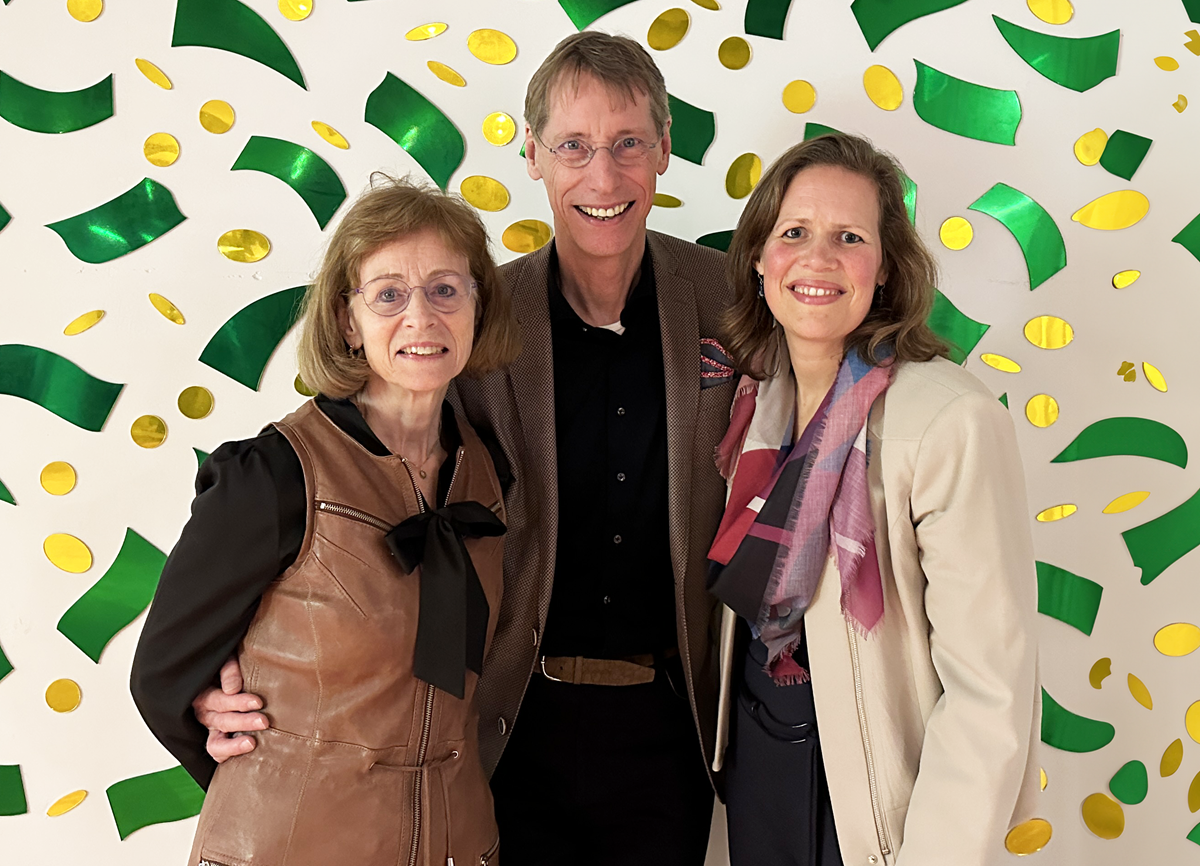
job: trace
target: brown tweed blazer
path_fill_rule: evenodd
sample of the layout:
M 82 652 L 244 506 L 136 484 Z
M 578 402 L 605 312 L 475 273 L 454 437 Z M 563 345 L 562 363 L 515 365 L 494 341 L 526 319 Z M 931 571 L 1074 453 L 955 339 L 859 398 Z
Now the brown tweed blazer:
M 504 564 L 505 587 L 498 625 L 477 692 L 480 715 L 480 745 L 484 767 L 490 775 L 500 759 L 537 660 L 554 578 L 558 519 L 556 439 L 551 327 L 548 302 L 550 245 L 500 268 L 511 290 L 524 349 L 510 367 L 477 380 L 460 378 L 456 383 L 459 406 L 481 436 L 498 442 L 509 462 L 513 479 L 505 496 L 508 519 Z M 710 767 L 714 747 L 717 685 L 715 601 L 705 589 L 708 549 L 724 508 L 725 484 L 714 467 L 714 448 L 726 430 L 735 379 L 701 389 L 701 337 L 718 337 L 719 318 L 731 302 L 722 253 L 655 232 L 648 232 L 660 317 L 667 400 L 670 545 L 676 591 L 677 631 L 700 748 L 695 757 Z

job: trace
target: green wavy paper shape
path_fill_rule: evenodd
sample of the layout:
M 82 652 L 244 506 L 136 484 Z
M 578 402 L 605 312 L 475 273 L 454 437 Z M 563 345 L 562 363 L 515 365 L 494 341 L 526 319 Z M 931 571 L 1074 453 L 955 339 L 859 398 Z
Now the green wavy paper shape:
M 724 230 L 706 234 L 696 239 L 696 244 L 719 250 L 723 252 L 727 252 L 733 238 L 734 230 Z
M 347 197 L 345 188 L 335 171 L 324 159 L 308 148 L 289 141 L 257 135 L 251 137 L 230 170 L 250 170 L 262 172 L 277 178 L 293 189 L 303 200 L 316 219 L 321 229 L 325 228 L 334 214 Z
M 1172 243 L 1177 243 L 1184 247 L 1190 254 L 1198 260 L 1200 260 L 1200 215 L 1197 215 L 1177 235 L 1172 238 Z
M 1200 0 L 1183 0 L 1185 11 L 1190 21 L 1194 23 L 1200 23 Z
M 807 141 L 822 135 L 829 134 L 841 134 L 841 131 L 832 127 L 813 122 L 807 122 L 805 125 L 804 140 Z
M 1184 438 L 1171 427 L 1155 420 L 1133 417 L 1114 417 L 1095 422 L 1087 426 L 1050 462 L 1063 463 L 1109 456 L 1135 456 L 1159 460 L 1185 468 L 1188 461 L 1188 450 Z
M 10 504 L 16 505 L 16 501 L 12 494 L 2 480 L 0 480 L 0 501 L 6 502 Z
M 307 286 L 299 286 L 277 292 L 251 303 L 225 322 L 207 344 L 199 357 L 200 361 L 252 389 L 257 391 L 266 366 L 279 343 L 297 321 L 300 313 L 300 304 Z
M 105 574 L 64 613 L 56 628 L 94 662 L 98 663 L 103 650 L 116 634 L 136 619 L 152 601 L 162 569 L 166 561 L 166 555 L 131 529 L 127 529 L 122 546 L 116 558 Z
M 17 126 L 33 132 L 56 134 L 77 131 L 100 123 L 113 115 L 113 78 L 111 74 L 95 84 L 77 91 L 61 92 L 43 90 L 26 84 L 0 71 L 0 117 Z
M 1147 154 L 1153 142 L 1151 139 L 1119 129 L 1109 137 L 1100 159 L 1100 165 L 1109 173 L 1130 181 Z
M 997 183 L 983 195 L 970 205 L 969 209 L 992 216 L 1010 232 L 1019 244 L 1026 263 L 1031 292 L 1067 265 L 1065 245 L 1060 229 L 1048 212 L 1026 194 L 1003 183 Z
M 669 109 L 672 118 L 671 135 L 672 154 L 680 158 L 698 165 L 703 165 L 703 160 L 715 137 L 715 114 L 668 94 Z
M 0 648 L 0 682 L 10 673 L 15 669 L 1 647 Z
M 105 792 L 121 839 L 146 826 L 185 819 L 199 814 L 204 800 L 204 792 L 180 765 L 170 769 L 123 780 L 108 787 Z
M 255 61 L 280 73 L 307 90 L 303 75 L 294 57 L 276 31 L 255 11 L 237 0 L 177 0 L 171 47 L 206 47 L 231 52 Z
M 1136 805 L 1141 803 L 1145 798 L 1148 792 L 1148 772 L 1142 761 L 1132 760 L 1123 765 L 1111 779 L 1109 784 L 1109 788 L 1115 798 L 1128 805 Z
M 11 214 L 0 204 L 0 231 L 2 231 L 8 224 L 11 220 Z
M 1146 586 L 1154 580 L 1173 563 L 1200 545 L 1200 490 L 1186 501 L 1172 510 L 1146 523 L 1123 532 L 1122 537 L 1135 565 L 1142 569 L 1141 583 Z
M 197 448 L 193 447 L 193 450 L 196 456 L 198 468 L 203 465 L 204 461 L 209 457 L 209 453 Z
M 913 181 L 906 174 L 902 174 L 902 181 L 905 190 L 904 197 L 904 202 L 910 223 L 915 225 L 916 221 L 916 210 L 918 190 L 917 184 Z
M 1016 91 L 991 88 L 958 79 L 915 60 L 917 80 L 913 93 L 913 106 L 919 117 L 926 122 L 947 132 L 978 140 L 1007 145 L 1015 145 L 1015 135 L 1022 116 L 1020 101 Z
M 960 5 L 966 0 L 854 0 L 850 7 L 872 52 L 889 35 L 901 26 L 913 20 Z
M 0 816 L 13 816 L 27 813 L 28 809 L 20 765 L 0 765 Z
M 1187 839 L 1192 842 L 1200 845 L 1200 822 L 1187 834 Z M 1200 17 L 1193 17 L 1192 20 L 1197 23 L 1200 23 Z M 1198 9 L 1196 15 L 1200 16 L 1200 9 Z M 1200 8 L 1200 2 L 1196 5 Z
M 1006 42 L 1027 64 L 1044 77 L 1060 85 L 1083 93 L 1116 74 L 1120 42 L 1120 30 L 1091 37 L 1073 38 L 1041 33 L 1024 28 L 993 15 L 993 20 Z
M 1038 587 L 1038 611 L 1076 628 L 1089 637 L 1092 633 L 1103 593 L 1103 587 L 1095 582 L 1048 563 L 1037 561 L 1036 568 Z
M 744 18 L 744 32 L 749 35 L 754 35 L 782 40 L 787 17 L 792 0 L 748 0 Z
M 604 15 L 616 9 L 636 1 L 634 0 L 559 0 L 559 4 L 569 17 L 578 30 L 582 30 Z
M 1081 716 L 1066 709 L 1053 699 L 1043 687 L 1042 692 L 1043 703 L 1042 708 L 1041 737 L 1043 743 L 1062 750 L 1079 753 L 1095 751 L 1107 745 L 1115 737 L 1115 729 L 1111 724 Z
M 18 397 L 37 404 L 67 421 L 86 430 L 97 432 L 102 429 L 124 385 L 107 382 L 92 376 L 65 358 L 42 348 L 18 344 L 0 345 L 0 393 Z
M 971 352 L 989 329 L 990 325 L 976 321 L 960 311 L 940 290 L 935 290 L 935 301 L 929 317 L 927 321 L 931 329 L 950 344 L 950 359 L 960 365 L 964 363 Z
M 92 209 L 45 226 L 58 234 L 76 258 L 92 264 L 104 263 L 122 257 L 156 240 L 187 220 L 178 208 L 173 195 L 167 187 L 149 178 L 144 178 L 128 191 Z
M 381 83 L 372 92 L 367 99 L 364 116 L 365 121 L 381 130 L 413 157 L 442 189 L 446 189 L 452 175 L 462 162 L 465 154 L 465 141 L 460 131 L 439 108 L 402 80 L 388 71 Z

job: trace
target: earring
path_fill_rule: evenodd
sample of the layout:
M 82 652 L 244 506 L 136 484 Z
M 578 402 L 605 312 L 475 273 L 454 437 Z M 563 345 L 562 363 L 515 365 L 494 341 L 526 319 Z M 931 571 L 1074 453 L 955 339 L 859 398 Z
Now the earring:
M 357 347 L 351 346 L 347 343 L 347 353 L 350 358 L 357 360 L 360 356 L 361 347 Z
M 765 298 L 764 278 L 761 273 L 757 275 L 758 277 L 758 298 Z

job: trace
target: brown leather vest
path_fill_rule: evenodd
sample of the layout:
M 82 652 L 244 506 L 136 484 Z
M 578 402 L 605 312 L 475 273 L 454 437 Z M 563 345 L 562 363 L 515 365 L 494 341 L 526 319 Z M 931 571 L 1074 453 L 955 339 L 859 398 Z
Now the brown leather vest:
M 421 510 L 415 487 L 399 456 L 376 457 L 335 426 L 311 401 L 275 425 L 293 445 L 303 467 L 308 505 L 306 534 L 296 562 L 268 588 L 238 652 L 247 691 L 262 695 L 271 728 L 258 734 L 254 752 L 228 760 L 218 768 L 204 803 L 190 862 L 253 866 L 417 866 L 494 864 L 498 838 L 491 795 L 477 749 L 476 675 L 468 671 L 462 701 L 414 677 L 413 668 L 421 570 L 405 575 L 386 547 L 384 535 L 391 527 Z M 501 493 L 489 455 L 469 424 L 458 418 L 463 446 L 447 459 L 458 461 L 448 500 L 480 502 L 504 518 Z M 502 537 L 466 541 L 490 607 L 488 643 L 495 629 L 502 590 Z

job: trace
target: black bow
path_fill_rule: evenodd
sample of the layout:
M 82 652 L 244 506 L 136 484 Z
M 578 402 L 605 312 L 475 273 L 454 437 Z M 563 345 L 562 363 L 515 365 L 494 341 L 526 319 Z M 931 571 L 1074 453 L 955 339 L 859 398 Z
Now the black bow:
M 507 531 L 504 523 L 490 510 L 478 502 L 468 500 L 414 515 L 392 528 L 386 536 L 387 545 L 407 574 L 422 565 L 414 671 L 417 677 L 461 699 L 464 695 L 466 669 L 481 673 L 490 608 L 472 561 L 466 549 L 464 539 L 501 536 Z

